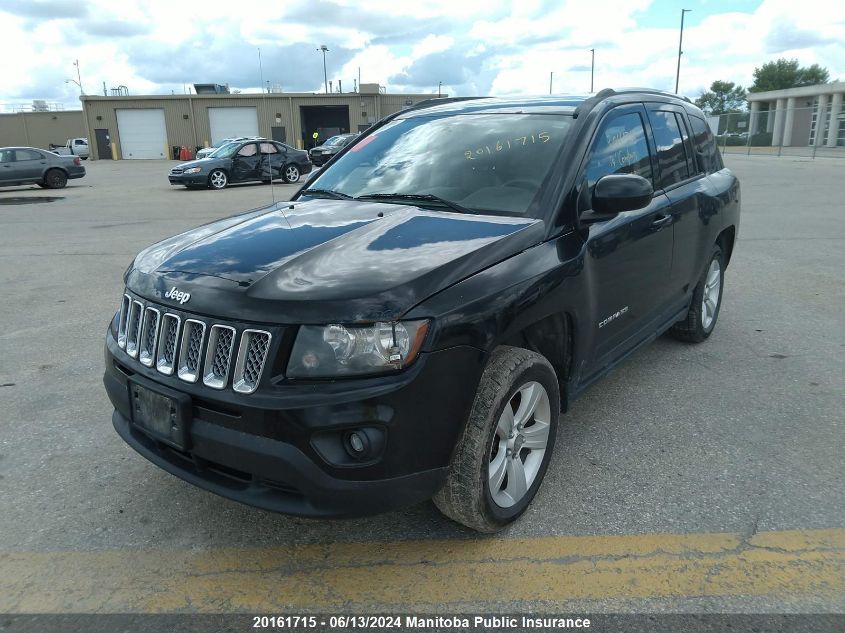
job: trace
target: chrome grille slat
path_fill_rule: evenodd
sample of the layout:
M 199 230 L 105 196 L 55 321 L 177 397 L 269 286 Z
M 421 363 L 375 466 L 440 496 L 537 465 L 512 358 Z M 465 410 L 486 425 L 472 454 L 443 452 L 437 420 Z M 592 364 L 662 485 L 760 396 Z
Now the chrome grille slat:
M 238 392 L 248 394 L 254 392 L 258 386 L 269 351 L 271 338 L 271 334 L 267 331 L 250 329 L 245 329 L 242 335 L 233 377 L 233 389 Z
M 126 342 L 126 350 L 128 355 L 133 358 L 137 358 L 140 335 L 140 326 L 143 310 L 143 304 L 136 300 L 131 302 L 129 316 L 127 321 Z
M 216 324 L 211 327 L 204 363 L 203 384 L 216 389 L 223 389 L 227 382 L 229 374 L 236 333 L 233 327 Z
M 119 320 L 117 343 L 120 348 L 124 349 L 126 345 L 126 337 L 127 323 L 132 300 L 129 295 L 124 294 L 122 299 Z
M 156 358 L 156 367 L 159 372 L 166 375 L 172 375 L 174 370 L 181 319 L 177 314 L 166 313 L 162 316 Z
M 201 359 L 202 347 L 206 326 L 204 322 L 194 319 L 186 319 L 185 321 L 179 349 L 179 358 L 178 377 L 187 382 L 196 382 L 198 378 Z
M 257 389 L 261 381 L 270 351 L 272 336 L 271 331 L 249 328 L 243 329 L 186 313 L 176 308 L 154 303 L 148 303 L 126 291 L 122 298 L 118 321 L 117 344 L 130 357 L 146 367 L 154 367 L 159 373 L 191 383 L 197 383 L 202 375 L 202 384 L 210 388 L 220 390 L 230 387 L 240 394 L 251 394 Z
M 144 312 L 140 337 L 140 344 L 139 359 L 142 364 L 149 367 L 153 365 L 158 332 L 158 328 L 160 320 L 160 313 L 158 309 L 148 306 Z

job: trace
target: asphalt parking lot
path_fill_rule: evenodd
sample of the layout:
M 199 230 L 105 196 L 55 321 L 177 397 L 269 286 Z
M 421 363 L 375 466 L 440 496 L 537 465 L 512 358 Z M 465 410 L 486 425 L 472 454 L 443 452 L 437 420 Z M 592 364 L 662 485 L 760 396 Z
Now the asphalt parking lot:
M 0 612 L 335 611 L 502 611 L 512 609 L 556 610 L 841 611 L 845 606 L 845 251 L 845 161 L 729 156 L 725 160 L 743 181 L 743 217 L 717 331 L 705 345 L 687 346 L 664 336 L 590 390 L 562 419 L 554 455 L 541 491 L 526 516 L 502 534 L 483 539 L 441 517 L 430 503 L 378 517 L 347 521 L 313 521 L 270 514 L 214 496 L 170 476 L 133 452 L 111 428 L 111 408 L 101 385 L 103 332 L 120 301 L 122 274 L 136 252 L 152 242 L 201 223 L 270 202 L 271 188 L 262 184 L 236 186 L 223 191 L 189 191 L 167 185 L 168 162 L 87 162 L 88 176 L 55 193 L 31 187 L 0 189 L 0 324 Z M 10 198 L 60 197 L 35 204 L 8 203 Z M 275 185 L 274 196 L 286 199 L 297 187 Z

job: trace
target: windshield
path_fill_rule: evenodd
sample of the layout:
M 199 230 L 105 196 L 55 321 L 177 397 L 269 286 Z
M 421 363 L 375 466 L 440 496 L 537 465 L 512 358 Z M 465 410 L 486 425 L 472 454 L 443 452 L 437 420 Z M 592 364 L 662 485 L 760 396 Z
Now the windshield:
M 220 147 L 213 152 L 209 155 L 210 157 L 221 158 L 227 158 L 232 156 L 237 150 L 240 146 L 240 143 L 232 142 L 234 143 L 228 143 Z
M 326 140 L 323 144 L 325 146 L 329 146 L 338 145 L 342 144 L 346 137 L 342 135 L 334 136 Z
M 540 114 L 452 114 L 440 116 L 420 116 L 392 121 L 361 140 L 328 168 L 311 184 L 312 188 L 332 191 L 352 197 L 380 194 L 433 195 L 475 211 L 514 215 L 540 215 L 532 210 L 532 203 L 540 190 L 572 124 L 572 116 Z

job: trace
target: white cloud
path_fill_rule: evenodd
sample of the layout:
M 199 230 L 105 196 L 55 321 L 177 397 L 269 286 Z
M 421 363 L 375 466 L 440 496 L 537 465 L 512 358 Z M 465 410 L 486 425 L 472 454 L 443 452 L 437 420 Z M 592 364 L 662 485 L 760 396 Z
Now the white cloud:
M 132 94 L 181 92 L 183 82 L 216 81 L 244 89 L 257 88 L 257 47 L 261 47 L 266 76 L 290 91 L 319 91 L 322 87 L 322 59 L 315 49 L 322 43 L 329 45 L 329 80 L 342 79 L 349 90 L 360 66 L 364 82 L 378 82 L 393 90 L 436 90 L 439 80 L 450 94 L 524 94 L 548 92 L 549 73 L 554 71 L 556 92 L 583 93 L 589 89 L 590 48 L 596 48 L 595 88 L 638 85 L 674 89 L 678 26 L 654 27 L 657 9 L 647 0 L 525 0 L 513 3 L 502 0 L 434 0 L 424 3 L 398 3 L 393 0 L 305 0 L 261 4 L 256 8 L 218 0 L 203 3 L 201 12 L 194 3 L 153 0 L 119 3 L 103 0 L 57 5 L 45 2 L 14 3 L 0 0 L 0 34 L 5 50 L 19 51 L 14 64 L 6 64 L 0 90 L 0 104 L 41 98 L 77 105 L 78 88 L 64 80 L 76 77 L 73 61 L 78 58 L 86 91 L 101 93 L 103 81 L 110 87 L 125 83 Z M 845 3 L 826 0 L 763 0 L 754 11 L 725 10 L 714 14 L 710 5 L 689 1 L 694 10 L 685 31 L 681 78 L 681 91 L 694 97 L 717 78 L 750 85 L 754 68 L 784 55 L 828 67 L 832 79 L 845 78 Z

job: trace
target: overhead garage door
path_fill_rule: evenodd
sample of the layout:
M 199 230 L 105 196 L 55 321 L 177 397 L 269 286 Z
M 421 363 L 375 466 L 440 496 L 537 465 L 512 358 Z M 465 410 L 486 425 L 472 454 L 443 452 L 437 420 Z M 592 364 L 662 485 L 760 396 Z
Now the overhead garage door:
M 258 136 L 257 112 L 255 107 L 210 107 L 208 109 L 211 137 L 210 142 L 215 143 L 224 138 Z
M 116 109 L 121 152 L 123 159 L 161 159 L 166 157 L 167 142 L 164 109 Z

